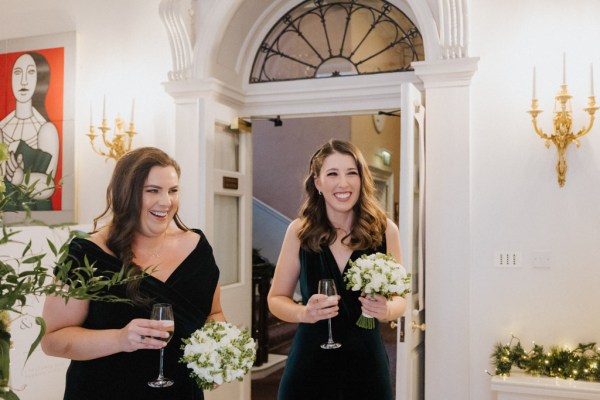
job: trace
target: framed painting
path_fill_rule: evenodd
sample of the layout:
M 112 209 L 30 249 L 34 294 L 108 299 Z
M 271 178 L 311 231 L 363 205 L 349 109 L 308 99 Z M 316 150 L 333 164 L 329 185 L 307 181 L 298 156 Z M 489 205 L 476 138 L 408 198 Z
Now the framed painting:
M 8 145 L 9 159 L 4 165 L 4 182 L 8 193 L 17 186 L 25 184 L 30 187 L 23 201 L 32 212 L 33 219 L 49 224 L 75 223 L 74 150 L 76 43 L 76 32 L 67 32 L 57 34 L 0 40 L 0 141 Z M 18 222 L 24 219 L 24 208 L 17 206 L 3 214 L 7 222 Z

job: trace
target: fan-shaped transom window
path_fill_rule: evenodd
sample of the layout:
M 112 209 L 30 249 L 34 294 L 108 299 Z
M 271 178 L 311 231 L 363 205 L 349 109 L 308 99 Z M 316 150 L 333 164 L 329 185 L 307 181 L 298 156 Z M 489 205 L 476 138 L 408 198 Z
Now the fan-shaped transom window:
M 422 36 L 413 22 L 399 9 L 385 0 L 308 0 L 302 2 L 284 15 L 268 33 L 256 54 L 250 79 L 251 83 L 394 72 L 412 70 L 410 63 L 424 58 Z

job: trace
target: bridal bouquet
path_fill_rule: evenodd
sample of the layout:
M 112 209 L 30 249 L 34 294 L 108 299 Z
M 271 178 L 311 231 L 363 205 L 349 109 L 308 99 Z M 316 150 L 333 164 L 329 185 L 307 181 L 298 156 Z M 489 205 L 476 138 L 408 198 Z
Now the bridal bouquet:
M 211 390 L 217 385 L 236 380 L 241 381 L 251 368 L 256 358 L 256 352 L 255 343 L 249 333 L 248 329 L 241 330 L 229 323 L 223 322 L 209 321 L 202 328 L 197 330 L 187 339 L 183 339 L 184 344 L 181 349 L 185 350 L 180 362 L 187 363 L 187 367 L 191 369 L 191 375 L 202 390 Z
M 395 260 L 390 254 L 375 253 L 370 255 L 363 255 L 354 261 L 350 261 L 350 267 L 344 276 L 347 289 L 354 291 L 360 291 L 366 295 L 370 295 L 372 298 L 377 294 L 381 295 L 390 300 L 393 295 L 398 295 L 403 297 L 410 292 L 410 280 L 411 274 L 407 273 L 404 267 Z M 356 324 L 360 327 L 367 329 L 373 329 L 375 326 L 375 318 L 367 314 L 363 313 L 359 318 Z

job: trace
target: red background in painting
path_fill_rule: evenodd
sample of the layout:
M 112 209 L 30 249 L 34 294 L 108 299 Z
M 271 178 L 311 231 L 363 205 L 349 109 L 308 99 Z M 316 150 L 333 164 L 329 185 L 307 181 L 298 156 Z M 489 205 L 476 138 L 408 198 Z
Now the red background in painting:
M 64 48 L 57 48 L 30 50 L 36 52 L 42 54 L 48 61 L 50 68 L 50 81 L 46 99 L 46 108 L 50 121 L 54 123 L 58 131 L 59 141 L 59 156 L 55 180 L 57 184 L 62 179 L 63 147 L 63 127 L 64 70 Z M 30 51 L 22 51 L 12 53 L 0 54 L 0 120 L 15 109 L 15 99 L 12 92 L 12 70 L 14 63 L 19 56 Z M 57 185 L 55 191 L 51 198 L 52 206 L 53 210 L 62 210 L 62 187 Z

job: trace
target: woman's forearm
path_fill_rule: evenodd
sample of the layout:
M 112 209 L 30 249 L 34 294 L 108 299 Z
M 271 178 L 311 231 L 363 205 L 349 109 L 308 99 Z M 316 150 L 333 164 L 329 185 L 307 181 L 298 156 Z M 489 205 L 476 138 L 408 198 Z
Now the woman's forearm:
M 281 320 L 292 323 L 299 323 L 304 322 L 305 306 L 302 304 L 298 304 L 288 297 L 283 295 L 278 295 L 276 296 L 269 296 L 268 301 L 270 312 Z
M 90 360 L 114 354 L 122 351 L 119 339 L 120 335 L 120 330 L 115 329 L 99 330 L 92 330 L 80 327 L 74 326 L 72 327 L 66 327 L 50 333 L 46 333 L 41 343 L 42 350 L 48 355 L 76 360 Z

